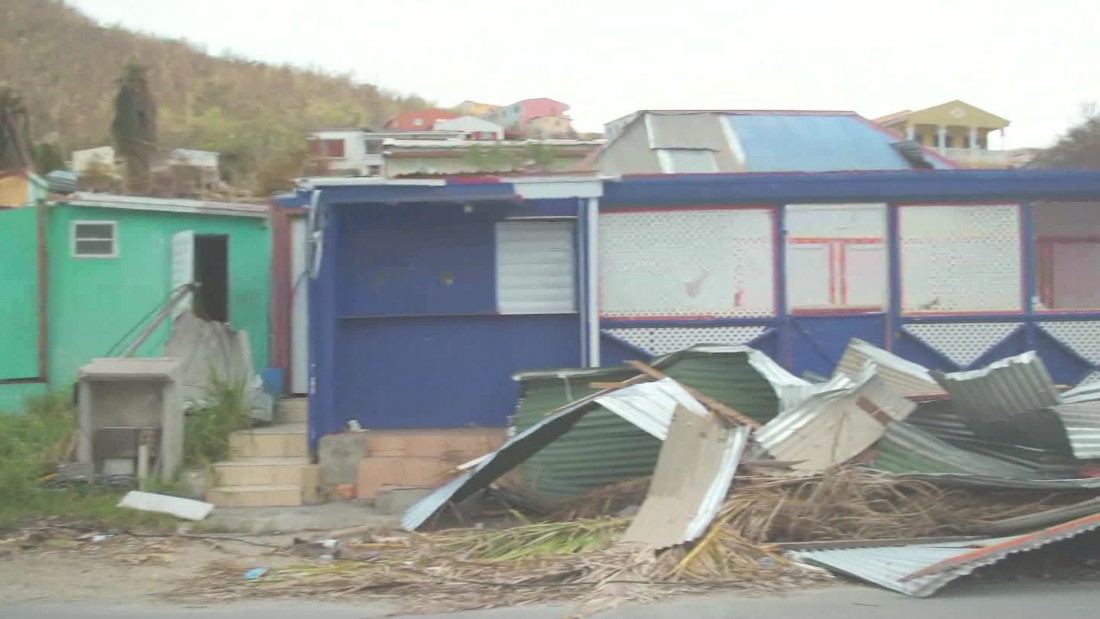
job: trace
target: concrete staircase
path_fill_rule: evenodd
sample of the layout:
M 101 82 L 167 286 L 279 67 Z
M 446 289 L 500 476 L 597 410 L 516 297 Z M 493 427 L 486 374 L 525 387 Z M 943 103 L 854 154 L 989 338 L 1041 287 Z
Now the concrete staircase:
M 214 465 L 214 488 L 207 493 L 206 500 L 218 507 L 298 506 L 320 502 L 320 466 L 310 463 L 306 425 L 308 414 L 308 401 L 304 398 L 280 400 L 275 416 L 275 424 L 269 427 L 235 432 L 230 438 L 233 459 Z

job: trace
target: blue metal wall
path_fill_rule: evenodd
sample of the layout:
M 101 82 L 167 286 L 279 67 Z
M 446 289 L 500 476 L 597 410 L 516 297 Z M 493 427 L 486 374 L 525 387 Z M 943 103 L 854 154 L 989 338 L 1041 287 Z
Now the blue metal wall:
M 325 202 L 325 190 L 321 199 L 326 213 L 321 271 L 311 290 L 311 351 L 315 384 L 311 392 L 310 440 L 341 429 L 351 418 L 372 429 L 504 426 L 514 409 L 518 389 L 511 377 L 515 372 L 529 368 L 574 367 L 582 363 L 579 315 L 503 315 L 497 314 L 495 224 L 507 217 L 577 215 L 578 200 L 545 200 L 537 205 L 492 198 L 421 203 L 353 203 Z

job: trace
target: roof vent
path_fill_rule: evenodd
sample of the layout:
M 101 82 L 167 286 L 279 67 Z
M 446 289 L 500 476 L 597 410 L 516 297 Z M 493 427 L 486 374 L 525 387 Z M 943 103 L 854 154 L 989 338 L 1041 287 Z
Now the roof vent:
M 905 141 L 892 144 L 895 149 L 906 161 L 913 169 L 933 169 L 933 165 L 925 158 L 925 153 L 919 144 L 913 141 Z

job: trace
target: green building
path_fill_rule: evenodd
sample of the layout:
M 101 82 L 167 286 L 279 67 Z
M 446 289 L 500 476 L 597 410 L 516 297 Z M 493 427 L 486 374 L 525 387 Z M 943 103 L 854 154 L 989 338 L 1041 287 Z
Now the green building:
M 178 305 L 177 311 L 191 309 L 206 319 L 221 321 L 248 332 L 255 368 L 268 366 L 271 235 L 266 205 L 132 197 L 79 193 L 68 200 L 0 211 L 0 346 L 0 411 L 18 411 L 25 397 L 74 382 L 79 368 L 95 357 L 119 355 L 152 321 L 155 314 L 181 285 L 195 281 L 201 286 Z M 139 356 L 160 356 L 171 329 L 166 319 L 134 353 Z

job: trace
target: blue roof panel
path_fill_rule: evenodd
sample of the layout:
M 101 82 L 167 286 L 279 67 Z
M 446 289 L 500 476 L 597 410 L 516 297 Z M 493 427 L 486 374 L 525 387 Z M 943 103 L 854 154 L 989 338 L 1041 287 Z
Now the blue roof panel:
M 752 172 L 809 172 L 910 169 L 911 167 L 892 145 L 900 141 L 855 115 L 843 114 L 818 115 L 817 114 L 730 114 L 727 119 L 740 143 L 745 159 L 746 170 Z M 952 167 L 932 156 L 927 159 L 936 168 Z

